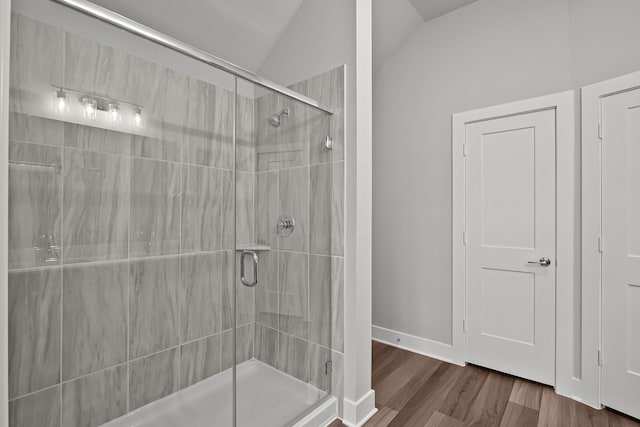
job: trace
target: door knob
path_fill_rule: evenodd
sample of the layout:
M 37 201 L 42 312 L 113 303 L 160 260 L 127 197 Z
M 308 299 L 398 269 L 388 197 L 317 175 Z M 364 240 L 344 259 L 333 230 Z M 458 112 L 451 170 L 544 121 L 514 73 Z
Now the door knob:
M 550 259 L 546 257 L 542 257 L 537 261 L 529 261 L 528 264 L 536 264 L 542 266 L 547 267 L 551 264 L 551 260 Z

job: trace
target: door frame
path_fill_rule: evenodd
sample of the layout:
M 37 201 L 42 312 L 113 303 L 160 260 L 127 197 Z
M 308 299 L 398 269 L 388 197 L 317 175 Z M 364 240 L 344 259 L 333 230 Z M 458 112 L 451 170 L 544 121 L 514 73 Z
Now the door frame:
M 576 197 L 575 184 L 575 152 L 574 91 L 568 91 L 555 94 L 454 114 L 452 118 L 452 179 L 453 201 L 452 232 L 452 321 L 452 344 L 455 363 L 465 364 L 466 360 L 466 349 L 464 325 L 466 308 L 465 296 L 466 278 L 466 247 L 463 241 L 463 234 L 466 228 L 465 221 L 466 204 L 465 161 L 464 145 L 466 140 L 466 124 L 545 110 L 556 110 L 556 261 L 556 322 L 555 387 L 557 393 L 574 397 L 574 327 L 575 249 Z
M 0 1 L 0 314 L 0 365 L 0 427 L 8 426 L 9 422 L 8 405 L 8 262 L 8 150 L 9 90 L 10 84 L 9 79 L 11 12 L 11 0 L 6 1 Z
M 582 112 L 582 283 L 583 287 L 582 310 L 583 315 L 582 338 L 582 359 L 584 391 L 583 399 L 593 406 L 601 408 L 601 374 L 600 357 L 602 325 L 601 297 L 602 287 L 602 214 L 602 148 L 601 103 L 603 98 L 623 92 L 640 88 L 640 71 L 581 88 Z

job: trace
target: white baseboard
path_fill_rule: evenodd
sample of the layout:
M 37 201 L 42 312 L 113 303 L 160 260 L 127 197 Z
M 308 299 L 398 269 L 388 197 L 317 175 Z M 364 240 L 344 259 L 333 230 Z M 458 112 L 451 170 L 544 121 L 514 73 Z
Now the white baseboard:
M 372 328 L 372 336 L 373 340 L 380 342 L 399 348 L 462 366 L 466 365 L 464 360 L 460 360 L 458 351 L 451 345 L 423 338 L 392 330 L 373 325 Z
M 374 390 L 371 390 L 356 402 L 346 398 L 344 400 L 343 408 L 344 416 L 342 422 L 349 427 L 361 427 L 377 412 L 377 408 L 375 406 L 375 394 Z

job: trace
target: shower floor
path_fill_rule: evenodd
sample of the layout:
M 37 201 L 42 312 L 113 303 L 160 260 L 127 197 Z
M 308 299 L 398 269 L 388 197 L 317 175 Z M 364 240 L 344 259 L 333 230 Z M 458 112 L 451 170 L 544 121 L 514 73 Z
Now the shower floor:
M 327 394 L 311 385 L 301 381 L 257 360 L 250 360 L 237 366 L 237 383 L 238 427 L 282 427 L 307 410 Z M 196 384 L 143 407 L 103 425 L 105 427 L 178 427 L 182 426 L 197 427 L 232 427 L 232 369 L 229 369 Z

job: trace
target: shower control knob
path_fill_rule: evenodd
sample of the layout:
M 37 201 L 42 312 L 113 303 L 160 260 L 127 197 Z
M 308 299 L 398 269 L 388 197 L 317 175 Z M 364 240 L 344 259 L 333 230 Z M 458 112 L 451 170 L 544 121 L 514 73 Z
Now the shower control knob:
M 295 220 L 291 215 L 287 214 L 283 214 L 278 218 L 277 229 L 277 234 L 279 235 L 286 236 L 291 235 L 295 227 Z
M 293 228 L 294 227 L 293 222 L 293 221 L 286 219 L 282 220 L 281 219 L 279 226 L 281 230 L 289 230 Z
M 285 230 L 287 230 L 293 228 L 293 222 L 288 220 L 281 220 L 279 224 L 280 229 Z

